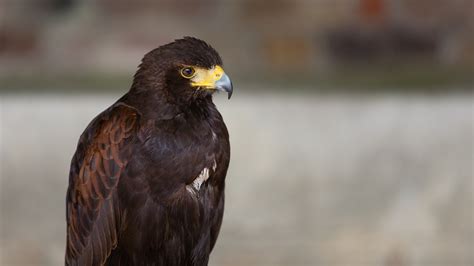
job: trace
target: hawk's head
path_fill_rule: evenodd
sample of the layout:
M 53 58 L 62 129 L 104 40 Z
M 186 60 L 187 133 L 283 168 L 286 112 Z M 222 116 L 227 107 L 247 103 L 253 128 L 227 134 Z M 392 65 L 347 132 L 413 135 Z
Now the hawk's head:
M 159 47 L 145 55 L 140 66 L 135 76 L 132 88 L 139 91 L 148 90 L 157 91 L 171 101 L 182 103 L 187 103 L 207 97 L 216 91 L 223 91 L 228 93 L 228 97 L 231 97 L 233 90 L 232 83 L 230 79 L 223 70 L 222 61 L 217 51 L 204 41 L 191 37 L 184 37 L 173 42 Z

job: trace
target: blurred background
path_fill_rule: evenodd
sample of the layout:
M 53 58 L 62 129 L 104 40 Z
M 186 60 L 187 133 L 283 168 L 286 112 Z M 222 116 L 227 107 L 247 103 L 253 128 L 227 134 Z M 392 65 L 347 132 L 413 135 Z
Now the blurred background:
M 229 102 L 224 95 L 216 95 L 215 100 L 229 128 L 233 153 L 227 181 L 225 218 L 217 245 L 211 256 L 210 265 L 260 265 L 463 266 L 474 266 L 474 170 L 473 166 L 474 142 L 474 0 L 201 0 L 161 1 L 143 0 L 0 0 L 0 265 L 63 265 L 65 239 L 65 196 L 70 161 L 79 136 L 91 119 L 126 92 L 142 56 L 151 49 L 186 35 L 202 38 L 214 46 L 223 58 L 226 71 L 234 79 L 234 97 Z

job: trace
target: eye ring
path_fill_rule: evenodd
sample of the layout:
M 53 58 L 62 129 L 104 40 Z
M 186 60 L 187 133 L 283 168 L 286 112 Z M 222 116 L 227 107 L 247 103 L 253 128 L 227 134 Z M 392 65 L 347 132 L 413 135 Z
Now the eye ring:
M 180 72 L 181 76 L 183 76 L 185 78 L 189 79 L 195 76 L 196 72 L 194 68 L 192 67 L 183 67 Z

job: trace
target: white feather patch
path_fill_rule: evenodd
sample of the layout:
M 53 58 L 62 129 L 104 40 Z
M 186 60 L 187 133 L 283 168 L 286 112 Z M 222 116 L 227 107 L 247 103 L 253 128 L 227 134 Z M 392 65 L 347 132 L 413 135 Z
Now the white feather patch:
M 214 160 L 213 167 L 212 168 L 214 172 L 216 171 L 217 167 L 217 163 L 215 159 Z
M 189 192 L 193 193 L 200 190 L 200 188 L 205 181 L 207 181 L 210 175 L 210 171 L 209 168 L 204 168 L 200 173 L 194 180 L 191 185 L 186 186 L 186 188 Z
M 194 194 L 198 191 L 199 191 L 203 183 L 207 181 L 209 179 L 211 170 L 207 167 L 200 172 L 200 173 L 193 181 L 192 183 L 186 186 L 186 188 L 190 193 Z M 217 163 L 215 159 L 213 160 L 212 171 L 215 172 L 217 168 Z
M 213 141 L 217 141 L 217 136 L 215 132 L 213 130 L 212 133 L 212 139 Z

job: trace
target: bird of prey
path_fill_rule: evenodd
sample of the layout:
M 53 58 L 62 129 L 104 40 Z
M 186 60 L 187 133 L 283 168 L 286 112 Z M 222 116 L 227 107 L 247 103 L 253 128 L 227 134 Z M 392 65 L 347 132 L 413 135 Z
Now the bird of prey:
M 212 99 L 213 92 L 225 91 L 230 99 L 233 90 L 231 81 L 222 68 L 222 60 L 218 53 L 204 41 L 191 37 L 185 37 L 155 49 L 145 55 L 134 77 L 131 89 L 113 105 L 101 113 L 90 123 L 81 136 L 71 163 L 66 202 L 67 240 L 65 265 L 194 265 L 199 266 L 208 264 L 209 257 L 218 236 L 223 216 L 225 178 L 230 159 L 230 146 L 227 128 Z

